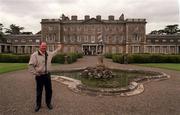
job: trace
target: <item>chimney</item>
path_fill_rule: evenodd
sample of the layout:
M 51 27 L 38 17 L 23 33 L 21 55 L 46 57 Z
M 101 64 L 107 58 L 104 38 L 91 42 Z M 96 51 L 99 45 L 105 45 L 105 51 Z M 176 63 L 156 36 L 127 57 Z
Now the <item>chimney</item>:
M 72 19 L 70 20 L 77 21 L 77 16 L 76 15 L 72 15 L 71 18 Z
M 114 19 L 114 16 L 112 15 L 111 15 L 107 18 L 111 21 L 115 20 Z
M 89 20 L 90 18 L 90 16 L 89 15 L 85 15 L 85 20 Z
M 124 19 L 124 14 L 121 14 L 120 18 L 119 16 L 119 20 L 123 21 Z
M 97 20 L 101 20 L 101 15 L 97 15 L 96 18 Z

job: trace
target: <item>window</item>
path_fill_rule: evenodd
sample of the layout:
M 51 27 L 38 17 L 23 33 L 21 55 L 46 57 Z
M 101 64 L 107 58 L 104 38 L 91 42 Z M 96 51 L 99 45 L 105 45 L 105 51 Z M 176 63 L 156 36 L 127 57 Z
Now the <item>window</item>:
M 7 43 L 11 43 L 11 39 L 10 41 L 8 38 Z
M 152 40 L 147 40 L 148 43 L 152 42 L 150 41 Z
M 84 42 L 88 42 L 88 36 L 84 36 Z
M 64 40 L 62 41 L 67 42 L 66 40 L 66 36 L 64 34 L 63 39 Z
M 21 42 L 24 43 L 27 41 L 23 39 L 22 38 Z
M 174 42 L 175 41 L 171 39 L 170 42 Z
M 52 25 L 51 27 L 50 25 L 48 28 L 49 31 L 52 31 L 53 29 Z
M 94 43 L 95 41 L 95 36 L 91 36 L 91 43 Z
M 163 38 L 162 42 L 166 42 L 165 38 L 164 40 Z
M 14 39 L 14 42 L 18 42 L 17 38 L 15 41 Z
M 39 43 L 41 41 L 38 39 L 36 39 L 36 43 Z
M 112 41 L 112 43 L 116 43 L 116 36 L 113 36 Z
M 75 42 L 75 36 L 73 35 L 74 36 L 70 36 L 70 40 L 71 42 Z
M 133 35 L 133 40 L 134 42 L 138 42 L 139 40 L 139 36 L 136 34 Z
M 124 38 L 122 37 L 124 36 L 120 36 L 118 39 L 119 43 L 122 43 Z
M 67 31 L 67 27 L 65 27 L 62 29 L 66 32 Z
M 77 36 L 77 42 L 81 42 L 81 37 L 79 36 Z
M 79 25 L 77 30 L 80 31 L 81 31 L 81 27 Z
M 155 42 L 159 42 L 159 40 L 155 40 Z

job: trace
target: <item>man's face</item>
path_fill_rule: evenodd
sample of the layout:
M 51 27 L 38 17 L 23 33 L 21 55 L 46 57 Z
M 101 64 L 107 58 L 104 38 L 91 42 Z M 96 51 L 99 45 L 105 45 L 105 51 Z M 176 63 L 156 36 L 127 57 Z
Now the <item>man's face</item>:
M 42 53 L 46 53 L 45 52 L 47 48 L 47 44 L 44 42 L 42 42 L 40 46 L 40 50 Z

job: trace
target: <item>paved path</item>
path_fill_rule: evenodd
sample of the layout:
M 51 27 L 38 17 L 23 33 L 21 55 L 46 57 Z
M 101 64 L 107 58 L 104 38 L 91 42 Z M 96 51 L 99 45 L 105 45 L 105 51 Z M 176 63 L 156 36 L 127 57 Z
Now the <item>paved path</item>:
M 44 96 L 43 101 L 42 108 L 39 112 L 35 113 L 34 111 L 35 101 L 35 81 L 33 77 L 27 70 L 24 70 L 3 74 L 0 75 L 0 115 L 35 115 L 33 114 L 42 115 L 180 115 L 180 72 L 176 71 L 160 69 L 149 68 L 141 67 L 133 65 L 125 65 L 113 63 L 112 64 L 111 60 L 106 59 L 104 63 L 108 66 L 122 68 L 130 68 L 151 70 L 158 71 L 162 71 L 172 76 L 169 80 L 160 81 L 156 82 L 152 82 L 145 84 L 145 90 L 142 94 L 130 97 L 108 96 L 103 96 L 101 97 L 97 96 L 81 95 L 73 92 L 69 90 L 66 86 L 54 81 L 52 82 L 53 88 L 53 97 L 52 101 L 54 109 L 50 111 L 47 108 L 44 103 Z M 77 62 L 73 64 L 61 65 L 55 66 L 54 69 L 68 69 L 72 68 L 97 65 L 96 64 L 97 57 L 84 57 Z

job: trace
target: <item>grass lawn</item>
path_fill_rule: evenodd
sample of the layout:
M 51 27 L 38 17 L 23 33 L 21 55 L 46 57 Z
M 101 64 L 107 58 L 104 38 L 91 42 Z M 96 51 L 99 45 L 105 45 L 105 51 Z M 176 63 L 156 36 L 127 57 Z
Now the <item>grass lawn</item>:
M 151 63 L 147 64 L 137 64 L 137 65 L 149 67 L 153 67 L 165 69 L 173 70 L 180 71 L 180 64 L 164 63 Z
M 9 72 L 19 70 L 28 68 L 27 67 L 27 63 L 0 63 L 0 74 Z

